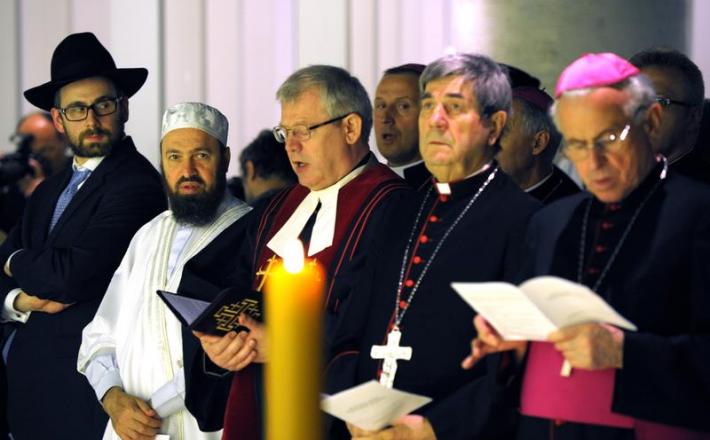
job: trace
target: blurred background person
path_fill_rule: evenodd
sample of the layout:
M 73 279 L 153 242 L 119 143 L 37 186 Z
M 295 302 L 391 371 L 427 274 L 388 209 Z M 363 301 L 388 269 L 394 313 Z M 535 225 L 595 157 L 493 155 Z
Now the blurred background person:
M 33 112 L 22 117 L 18 122 L 14 133 L 10 136 L 10 140 L 15 146 L 14 151 L 0 158 L 0 239 L 16 224 L 23 212 L 26 200 L 34 190 L 47 176 L 55 174 L 63 169 L 69 162 L 67 152 L 67 144 L 64 136 L 55 129 L 50 114 L 46 112 Z
M 240 152 L 239 159 L 241 170 L 244 201 L 253 206 L 264 202 L 281 189 L 288 187 L 296 183 L 297 178 L 291 166 L 283 144 L 276 140 L 271 130 L 266 129 L 261 131 L 255 139 Z

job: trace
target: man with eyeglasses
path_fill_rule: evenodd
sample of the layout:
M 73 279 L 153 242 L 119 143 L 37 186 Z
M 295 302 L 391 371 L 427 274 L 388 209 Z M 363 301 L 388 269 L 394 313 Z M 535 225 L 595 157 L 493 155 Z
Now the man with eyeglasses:
M 419 64 L 406 64 L 385 70 L 376 90 L 374 101 L 374 125 L 377 148 L 387 161 L 388 166 L 415 188 L 419 188 L 432 177 L 427 169 L 419 152 L 419 136 L 417 124 L 419 113 L 419 77 L 426 66 Z
M 676 50 L 663 48 L 652 48 L 637 53 L 630 58 L 630 62 L 639 68 L 641 72 L 649 78 L 657 94 L 657 100 L 661 105 L 661 125 L 658 133 L 654 140 L 655 149 L 668 157 L 670 167 L 679 173 L 710 184 L 710 165 L 697 148 L 705 146 L 697 145 L 701 125 L 705 92 L 703 76 L 697 65 L 684 54 Z
M 486 354 L 505 351 L 493 358 L 501 363 L 490 373 L 490 396 L 520 396 L 508 402 L 508 408 L 520 408 L 519 439 L 710 439 L 710 379 L 707 373 L 710 353 L 710 189 L 668 169 L 666 158 L 655 154 L 652 143 L 661 129 L 661 106 L 649 81 L 636 67 L 614 53 L 586 54 L 565 69 L 558 80 L 553 115 L 565 141 L 564 154 L 572 161 L 589 192 L 569 197 L 543 209 L 532 219 L 528 233 L 529 255 L 522 279 L 538 275 L 554 275 L 584 284 L 637 326 L 638 331 L 628 331 L 603 323 L 588 323 L 562 328 L 549 334 L 547 342 L 503 342 L 493 327 L 479 316 L 474 321 L 479 337 L 472 342 L 472 354 L 463 363 L 468 368 Z
M 0 283 L 3 299 L 2 318 L 10 335 L 3 343 L 3 357 L 7 364 L 9 428 L 15 440 L 49 438 L 56 439 L 99 438 L 105 428 L 107 418 L 89 385 L 75 369 L 82 329 L 92 318 L 133 234 L 147 221 L 165 209 L 166 203 L 159 175 L 153 166 L 140 154 L 123 130 L 128 117 L 128 98 L 138 91 L 147 78 L 147 69 L 118 69 L 109 53 L 92 33 L 69 34 L 54 50 L 51 67 L 51 81 L 24 92 L 29 102 L 51 113 L 55 128 L 66 137 L 74 154 L 72 166 L 42 182 L 29 199 L 22 222 L 11 233 L 0 249 L 0 262 L 3 266 Z
M 254 226 L 244 241 L 239 233 L 239 227 L 230 228 L 187 264 L 182 287 L 193 292 L 201 279 L 218 286 L 239 286 L 261 291 L 275 262 L 283 257 L 294 240 L 302 240 L 307 257 L 316 259 L 327 270 L 326 295 L 323 301 L 325 351 L 331 344 L 331 338 L 343 315 L 349 313 L 351 300 L 359 294 L 354 283 L 363 276 L 369 259 L 387 245 L 388 228 L 397 215 L 396 207 L 413 192 L 408 185 L 387 167 L 377 162 L 367 145 L 372 122 L 372 106 L 365 90 L 357 79 L 341 68 L 316 64 L 296 71 L 278 88 L 277 97 L 281 105 L 281 122 L 272 130 L 276 139 L 283 144 L 299 183 L 276 194 L 269 203 L 251 213 Z M 243 319 L 243 323 L 251 332 L 231 333 L 222 338 L 199 334 L 204 353 L 199 354 L 187 385 L 187 406 L 198 419 L 203 430 L 224 427 L 224 439 L 260 439 L 263 396 L 261 390 L 261 364 L 269 360 L 262 325 Z M 235 263 L 224 263 L 225 254 L 237 259 Z M 222 261 L 222 267 L 215 267 L 214 261 Z

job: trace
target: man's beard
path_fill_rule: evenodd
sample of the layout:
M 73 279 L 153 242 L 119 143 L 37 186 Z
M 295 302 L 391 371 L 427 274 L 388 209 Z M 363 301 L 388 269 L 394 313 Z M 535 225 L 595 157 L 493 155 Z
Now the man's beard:
M 87 158 L 92 157 L 103 157 L 108 155 L 111 151 L 116 140 L 114 140 L 112 132 L 101 128 L 99 128 L 92 130 L 86 130 L 79 134 L 78 139 L 70 139 L 69 145 L 75 156 Z M 94 142 L 86 143 L 84 138 L 98 134 L 102 134 L 107 138 L 101 142 Z M 116 139 L 119 139 L 123 136 L 121 136 Z
M 169 201 L 169 205 L 175 219 L 179 223 L 194 226 L 203 226 L 213 222 L 217 214 L 218 209 L 224 197 L 226 185 L 226 174 L 222 172 L 218 172 L 215 180 L 215 184 L 213 188 L 202 193 L 198 194 L 185 195 L 179 194 L 168 185 L 163 175 L 163 180 Z M 188 182 L 194 182 L 205 185 L 205 182 L 198 176 L 180 178 L 174 188 L 178 188 L 181 183 Z

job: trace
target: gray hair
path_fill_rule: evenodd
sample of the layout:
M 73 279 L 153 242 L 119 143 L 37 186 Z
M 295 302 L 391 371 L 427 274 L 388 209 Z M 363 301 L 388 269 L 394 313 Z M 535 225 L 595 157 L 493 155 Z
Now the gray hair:
M 423 72 L 419 81 L 420 91 L 423 96 L 427 84 L 432 81 L 447 76 L 463 76 L 465 80 L 473 84 L 475 98 L 480 115 L 487 119 L 496 112 L 502 110 L 510 114 L 512 98 L 511 88 L 507 76 L 498 64 L 487 56 L 477 54 L 459 53 L 442 57 L 429 64 Z
M 656 93 L 649 78 L 643 74 L 638 74 L 628 78 L 622 82 L 609 86 L 618 90 L 629 92 L 629 99 L 624 103 L 623 110 L 624 114 L 635 122 L 643 119 L 644 115 L 641 111 L 653 104 L 656 100 Z M 557 106 L 561 98 L 568 96 L 585 96 L 598 88 L 583 88 L 564 92 L 560 97 L 556 99 L 550 109 L 550 114 L 559 129 L 559 121 L 557 115 Z
M 519 105 L 520 113 L 514 113 L 513 117 L 517 117 L 524 133 L 532 135 L 541 131 L 547 131 L 550 137 L 548 146 L 544 151 L 543 156 L 552 158 L 558 150 L 562 137 L 560 132 L 557 129 L 549 113 L 540 108 L 535 106 L 520 98 L 513 98 Z M 510 124 L 505 125 L 504 132 L 510 131 Z
M 362 118 L 362 131 L 359 141 L 367 142 L 372 126 L 372 106 L 368 94 L 358 79 L 342 68 L 326 65 L 313 65 L 298 70 L 289 76 L 276 92 L 276 97 L 281 103 L 294 101 L 305 91 L 312 87 L 317 87 L 321 93 L 321 101 L 324 109 L 329 117 L 333 118 L 350 113 L 356 113 Z

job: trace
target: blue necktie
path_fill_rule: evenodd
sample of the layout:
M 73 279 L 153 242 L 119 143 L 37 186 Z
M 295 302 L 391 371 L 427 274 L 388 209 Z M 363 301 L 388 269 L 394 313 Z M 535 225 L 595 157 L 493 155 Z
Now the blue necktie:
M 55 207 L 49 228 L 50 233 L 56 224 L 64 211 L 78 190 L 79 185 L 84 182 L 91 172 L 89 169 L 75 169 L 69 183 L 60 196 Z

